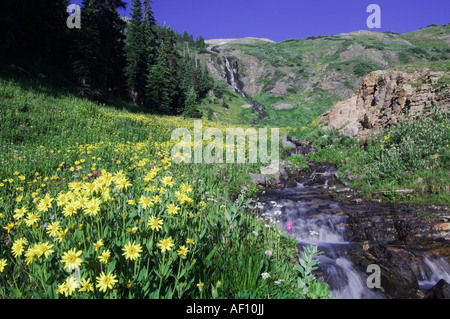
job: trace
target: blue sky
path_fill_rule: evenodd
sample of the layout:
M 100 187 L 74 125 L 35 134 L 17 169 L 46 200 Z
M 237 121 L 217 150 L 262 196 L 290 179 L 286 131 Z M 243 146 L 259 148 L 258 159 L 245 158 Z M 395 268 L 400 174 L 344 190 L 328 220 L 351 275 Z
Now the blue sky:
M 248 36 L 268 38 L 278 42 L 289 39 L 320 35 L 330 35 L 361 30 L 369 30 L 365 22 L 370 14 L 365 11 L 370 4 L 378 4 L 381 8 L 381 29 L 373 29 L 377 31 L 392 31 L 402 33 L 410 32 L 427 26 L 431 24 L 445 24 L 450 23 L 450 0 L 444 0 L 302 0 L 164 0 L 154 0 L 153 7 L 157 21 L 161 24 L 165 23 L 179 32 L 187 31 L 195 36 L 203 35 L 205 39 L 222 38 L 239 38 Z M 131 5 L 125 10 L 119 10 L 119 14 L 129 16 L 131 12 Z M 81 3 L 81 0 L 72 0 L 72 3 Z M 132 1 L 127 0 L 128 5 Z

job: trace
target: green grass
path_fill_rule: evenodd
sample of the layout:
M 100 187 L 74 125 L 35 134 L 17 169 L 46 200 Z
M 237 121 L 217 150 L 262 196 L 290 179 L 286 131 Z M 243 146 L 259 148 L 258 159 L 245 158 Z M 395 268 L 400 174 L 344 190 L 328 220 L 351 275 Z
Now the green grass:
M 399 70 L 403 71 L 412 72 L 422 70 L 426 68 L 430 70 L 430 71 L 439 72 L 450 72 L 450 59 L 445 60 L 433 62 L 426 62 L 414 64 L 411 64 L 400 66 L 393 68 L 393 70 Z
M 240 186 L 250 184 L 248 172 L 258 170 L 258 165 L 210 164 L 176 164 L 171 161 L 171 150 L 176 141 L 171 141 L 171 133 L 177 128 L 193 129 L 193 121 L 179 117 L 159 116 L 133 108 L 119 100 L 114 101 L 118 108 L 78 98 L 68 91 L 36 80 L 20 76 L 1 76 L 0 81 L 0 116 L 2 123 L 0 130 L 0 228 L 2 242 L 0 246 L 0 298 L 72 298 L 91 299 L 114 298 L 126 299 L 171 298 L 231 298 L 248 294 L 256 298 L 310 298 L 317 284 L 309 283 L 312 290 L 308 294 L 296 284 L 302 276 L 296 267 L 298 253 L 295 240 L 289 239 L 273 224 L 267 229 L 264 221 L 258 220 L 248 197 L 255 191 L 252 187 L 247 194 Z M 83 292 L 71 286 L 68 272 L 61 258 L 72 249 L 80 252 L 79 279 L 90 280 L 94 291 Z M 117 281 L 112 288 L 102 292 L 96 283 L 102 273 L 114 275 Z M 143 249 L 135 261 L 125 258 L 124 249 L 127 243 L 140 245 Z M 230 126 L 203 119 L 204 128 L 217 127 L 223 131 Z M 161 229 L 151 229 L 149 223 L 153 218 L 160 218 L 163 222 Z M 163 240 L 173 240 L 171 251 L 162 251 Z M 118 175 L 121 171 L 130 185 L 122 187 Z M 107 263 L 101 262 L 99 257 L 108 250 L 111 254 Z M 262 279 L 261 272 L 269 272 L 273 277 L 267 280 Z M 51 250 L 47 255 L 39 252 L 45 245 Z M 287 280 L 281 287 L 273 283 L 279 279 Z M 145 207 L 145 198 L 152 198 L 152 204 Z M 274 251 L 270 259 L 263 253 L 268 250 Z M 98 249 L 93 245 L 103 240 L 103 246 Z M 50 226 L 55 226 L 55 233 L 49 234 Z M 174 213 L 169 207 L 179 208 Z M 76 211 L 68 210 L 72 204 Z M 23 237 L 27 243 L 19 243 Z
M 258 80 L 264 85 L 262 91 L 252 97 L 267 107 L 268 117 L 258 122 L 262 125 L 278 127 L 301 127 L 308 124 L 319 115 L 329 110 L 333 105 L 358 88 L 364 76 L 375 70 L 395 68 L 407 71 L 427 67 L 432 70 L 448 70 L 450 46 L 436 37 L 446 35 L 450 32 L 449 25 L 434 26 L 406 34 L 386 33 L 369 35 L 335 36 L 321 36 L 304 39 L 292 39 L 278 43 L 232 44 L 231 47 L 238 49 L 241 55 L 258 58 L 261 65 L 265 63 L 266 73 Z M 219 123 L 249 124 L 257 117 L 249 110 L 243 110 L 241 106 L 249 103 L 237 94 L 229 93 L 225 99 L 230 108 L 224 109 L 221 101 L 205 101 L 202 108 L 205 117 L 215 121 L 214 112 L 219 116 Z M 334 73 L 345 79 L 345 85 L 336 90 L 332 89 L 326 91 L 320 89 L 320 81 Z M 352 46 L 362 46 L 366 49 L 359 55 L 343 60 L 340 55 Z M 269 93 L 279 81 L 288 82 L 285 95 L 276 97 Z M 295 105 L 293 110 L 274 110 L 272 106 L 278 103 L 289 103 Z M 297 84 L 301 81 L 312 81 L 312 87 L 306 89 Z M 247 71 L 245 65 L 241 65 L 241 72 L 244 77 Z M 290 85 L 290 72 L 294 74 L 294 85 Z
M 266 93 L 259 93 L 253 96 L 254 99 L 266 106 L 268 116 L 258 122 L 260 126 L 268 126 L 284 128 L 301 127 L 307 125 L 320 115 L 329 110 L 332 106 L 337 98 L 332 94 L 322 89 L 317 88 L 313 91 L 308 93 L 300 93 L 290 94 L 286 97 L 274 97 Z M 279 103 L 285 103 L 292 104 L 295 108 L 287 110 L 276 110 L 273 106 Z
M 362 193 L 370 197 L 380 191 L 387 191 L 385 199 L 415 202 L 422 202 L 448 205 L 450 201 L 450 177 L 448 173 L 450 169 L 450 119 L 448 115 L 437 110 L 431 118 L 423 116 L 416 120 L 405 120 L 387 129 L 385 133 L 368 142 L 366 145 L 346 136 L 342 136 L 337 130 L 323 130 L 314 124 L 301 130 L 296 130 L 291 133 L 299 138 L 303 138 L 320 147 L 319 152 L 308 155 L 308 160 L 336 164 L 341 178 L 347 175 L 359 176 L 359 180 L 355 179 L 349 183 Z M 405 197 L 391 195 L 400 189 L 413 189 L 414 193 Z

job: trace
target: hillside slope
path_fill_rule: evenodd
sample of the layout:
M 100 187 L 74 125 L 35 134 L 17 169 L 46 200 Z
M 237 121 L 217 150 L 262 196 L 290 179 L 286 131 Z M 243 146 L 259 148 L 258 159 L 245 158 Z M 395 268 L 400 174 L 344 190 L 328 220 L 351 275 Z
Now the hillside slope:
M 450 60 L 423 64 L 418 64 L 413 67 L 399 67 L 394 69 L 375 71 L 366 76 L 360 88 L 350 99 L 336 103 L 331 110 L 320 117 L 318 122 L 323 123 L 329 128 L 336 128 L 346 135 L 362 140 L 378 134 L 384 129 L 405 119 L 415 118 L 422 114 L 431 114 L 434 107 L 445 113 L 450 109 Z
M 260 121 L 261 125 L 297 126 L 306 124 L 321 114 L 329 110 L 334 103 L 347 99 L 358 89 L 366 75 L 375 70 L 382 70 L 403 65 L 446 60 L 450 58 L 450 24 L 439 26 L 434 25 L 414 32 L 403 34 L 388 32 L 361 31 L 333 36 L 320 36 L 303 39 L 294 39 L 276 43 L 261 40 L 247 41 L 210 41 L 208 53 L 203 54 L 202 58 L 217 79 L 226 79 L 224 57 L 238 65 L 240 78 L 245 92 L 266 106 L 268 115 L 266 119 Z M 232 111 L 241 113 L 241 118 L 247 118 L 252 111 L 235 109 Z M 273 107 L 282 103 L 292 105 L 289 109 L 278 110 Z M 223 111 L 225 117 L 227 112 Z
M 298 254 L 296 241 L 282 235 L 277 227 L 265 228 L 265 221 L 256 219 L 248 198 L 255 189 L 250 187 L 249 173 L 258 164 L 238 165 L 223 162 L 204 165 L 172 162 L 172 148 L 177 141 L 171 139 L 174 129 L 184 128 L 193 131 L 193 120 L 179 117 L 144 114 L 130 108 L 120 110 L 77 97 L 61 88 L 49 86 L 42 81 L 22 75 L 13 78 L 11 69 L 5 74 L 0 70 L 0 235 L 0 299 L 55 299 L 59 298 L 94 299 L 181 299 L 222 298 L 237 299 L 249 290 L 257 298 L 307 298 L 297 286 L 298 272 L 295 266 Z M 267 283 L 260 274 L 263 270 L 286 280 L 282 292 L 276 284 L 268 290 Z M 82 282 L 75 284 L 67 271 L 69 264 L 75 266 Z M 203 120 L 204 128 L 213 127 L 225 132 L 227 127 Z M 276 245 L 278 251 L 269 260 L 263 251 Z M 104 289 L 97 283 L 110 277 L 110 286 Z M 67 259 L 75 255 L 72 264 Z M 254 274 L 250 283 L 248 273 Z M 245 191 L 241 185 L 249 185 Z M 249 270 L 238 272 L 236 268 Z

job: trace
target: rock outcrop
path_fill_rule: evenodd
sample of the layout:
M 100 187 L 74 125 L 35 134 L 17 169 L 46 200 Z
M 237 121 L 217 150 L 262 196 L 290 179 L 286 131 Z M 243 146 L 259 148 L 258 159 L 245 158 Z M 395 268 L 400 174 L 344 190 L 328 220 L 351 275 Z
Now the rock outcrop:
M 375 71 L 366 76 L 359 90 L 349 99 L 335 104 L 333 108 L 319 118 L 319 123 L 326 123 L 326 127 L 340 129 L 342 133 L 360 140 L 364 140 L 377 133 L 386 127 L 396 123 L 404 118 L 413 118 L 420 114 L 430 112 L 432 106 L 438 106 L 443 110 L 448 111 L 450 104 L 450 88 L 445 81 L 439 81 L 444 77 L 448 77 L 450 72 L 433 72 L 427 69 L 411 72 L 395 70 Z
M 292 184 L 293 179 L 299 174 L 302 168 L 291 162 L 287 161 L 280 161 L 265 167 L 260 168 L 261 174 L 254 174 L 250 173 L 249 175 L 254 185 L 261 188 L 275 187 L 276 188 L 283 187 L 289 184 L 293 185 Z

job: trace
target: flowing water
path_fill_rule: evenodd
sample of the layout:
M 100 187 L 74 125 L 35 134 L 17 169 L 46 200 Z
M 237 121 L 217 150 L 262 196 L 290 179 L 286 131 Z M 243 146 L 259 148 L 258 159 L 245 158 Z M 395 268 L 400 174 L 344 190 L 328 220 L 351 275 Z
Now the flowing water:
M 267 116 L 267 114 L 264 105 L 256 101 L 246 93 L 244 92 L 243 87 L 244 86 L 240 78 L 239 71 L 237 65 L 233 67 L 230 62 L 230 60 L 226 57 L 224 57 L 225 65 L 225 76 L 228 83 L 230 85 L 234 88 L 236 92 L 243 96 L 243 97 L 249 101 L 252 106 L 252 112 L 258 114 L 258 119 L 261 119 Z M 254 120 L 253 124 L 257 124 L 258 120 Z
M 330 286 L 332 296 L 344 299 L 402 298 L 409 287 L 426 292 L 442 278 L 450 284 L 450 268 L 449 259 L 433 255 L 414 245 L 405 249 L 404 241 L 409 237 L 421 235 L 430 230 L 421 226 L 417 213 L 408 209 L 402 215 L 391 205 L 361 205 L 344 203 L 330 196 L 330 187 L 337 173 L 334 167 L 324 165 L 316 169 L 306 178 L 297 182 L 297 187 L 267 191 L 261 201 L 263 205 L 263 214 L 267 219 L 275 221 L 281 230 L 286 231 L 286 223 L 292 223 L 291 236 L 296 237 L 299 248 L 306 245 L 316 245 L 323 253 L 319 258 L 319 280 L 327 282 Z M 389 244 L 388 253 L 379 257 L 379 261 L 392 270 L 399 278 L 398 282 L 385 283 L 392 285 L 407 285 L 400 289 L 390 288 L 389 294 L 383 289 L 369 289 L 367 283 L 368 276 L 367 267 L 354 262 L 350 256 L 361 249 L 366 244 Z M 254 112 L 261 119 L 267 116 L 264 106 L 247 95 L 240 77 L 237 63 L 232 63 L 224 56 L 226 82 L 251 103 Z M 416 226 L 409 223 L 412 218 L 424 231 L 410 231 Z M 395 255 L 399 249 L 401 253 L 390 260 L 389 252 Z M 449 238 L 441 245 L 448 245 Z M 407 256 L 404 260 L 402 254 Z
M 367 280 L 372 273 L 366 273 L 367 269 L 354 263 L 349 256 L 354 249 L 361 249 L 366 242 L 357 236 L 351 226 L 352 220 L 351 216 L 356 212 L 351 210 L 355 205 L 343 204 L 329 195 L 330 191 L 328 184 L 336 172 L 327 166 L 320 172 L 314 171 L 306 182 L 298 183 L 296 188 L 288 188 L 272 190 L 268 190 L 260 200 L 263 205 L 263 216 L 269 221 L 273 221 L 283 231 L 288 235 L 296 238 L 299 248 L 306 245 L 316 245 L 323 254 L 317 258 L 320 260 L 319 269 L 320 275 L 318 280 L 326 282 L 330 285 L 332 296 L 342 299 L 363 299 L 396 298 L 396 296 L 387 296 L 382 289 L 368 289 Z M 442 278 L 450 284 L 450 266 L 448 259 L 432 257 L 425 252 L 413 249 L 411 254 L 413 261 L 410 266 L 413 274 L 417 277 L 416 284 L 420 290 L 425 291 L 431 288 Z M 386 211 L 381 208 L 372 208 L 371 216 L 381 215 Z M 360 215 L 365 214 L 364 208 L 358 207 L 356 214 Z M 288 234 L 286 223 L 292 224 L 292 228 Z M 321 181 L 313 181 L 320 174 Z M 390 237 L 388 228 L 385 235 Z M 376 240 L 369 243 L 372 245 Z M 390 228 L 384 225 L 382 227 Z
M 240 94 L 245 97 L 244 93 L 242 91 L 238 85 L 237 76 L 237 75 L 234 69 L 232 69 L 230 62 L 228 58 L 225 58 L 225 65 L 228 76 L 228 81 L 231 86 Z

